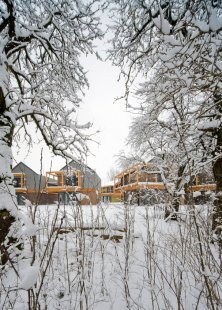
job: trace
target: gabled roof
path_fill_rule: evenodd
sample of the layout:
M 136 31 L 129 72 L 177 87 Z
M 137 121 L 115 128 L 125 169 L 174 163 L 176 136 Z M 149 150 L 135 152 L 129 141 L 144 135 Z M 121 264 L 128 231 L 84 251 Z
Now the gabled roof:
M 71 160 L 70 162 L 60 169 L 60 171 L 65 169 L 66 167 L 75 163 L 85 168 L 91 172 L 91 173 L 96 174 L 97 174 L 96 171 L 95 171 L 91 168 L 85 164 L 81 162 L 76 159 L 75 160 Z
M 16 168 L 20 168 L 18 169 L 22 172 L 24 172 L 28 170 L 32 173 L 36 175 L 40 175 L 37 173 L 32 169 L 22 162 L 19 162 L 17 165 L 12 168 L 12 173 Z

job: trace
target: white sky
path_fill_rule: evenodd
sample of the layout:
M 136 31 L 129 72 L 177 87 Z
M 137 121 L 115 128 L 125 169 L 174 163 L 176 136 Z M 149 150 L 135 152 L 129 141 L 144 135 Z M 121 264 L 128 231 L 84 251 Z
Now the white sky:
M 112 66 L 110 62 L 106 61 L 98 61 L 94 58 L 90 57 L 86 62 L 86 67 L 89 68 L 88 79 L 89 77 L 90 88 L 85 97 L 85 103 L 79 113 L 79 119 L 92 120 L 94 124 L 94 127 L 100 130 L 97 140 L 100 144 L 99 145 L 95 144 L 93 147 L 94 156 L 89 157 L 88 162 L 89 166 L 97 171 L 104 182 L 107 177 L 107 172 L 112 166 L 115 167 L 115 156 L 120 150 L 124 148 L 124 143 L 127 136 L 131 117 L 130 113 L 126 112 L 125 104 L 123 100 L 114 103 L 115 98 L 123 94 L 124 90 L 124 83 L 117 81 L 119 74 L 119 69 Z
M 120 150 L 124 148 L 124 143 L 127 136 L 131 117 L 130 113 L 125 111 L 125 101 L 113 103 L 115 98 L 123 94 L 124 90 L 124 81 L 118 83 L 119 72 L 119 68 L 113 67 L 109 61 L 98 61 L 95 56 L 89 55 L 82 64 L 88 71 L 87 75 L 90 86 L 89 90 L 86 90 L 86 95 L 83 99 L 84 103 L 77 114 L 79 122 L 85 122 L 92 121 L 95 129 L 101 130 L 99 134 L 94 139 L 100 144 L 91 144 L 91 148 L 94 155 L 89 156 L 87 163 L 92 169 L 95 169 L 102 180 L 102 185 L 108 181 L 107 174 L 111 167 L 115 167 L 116 155 Z M 34 145 L 32 150 L 27 155 L 27 147 L 24 145 L 20 146 L 19 149 L 13 149 L 13 156 L 15 159 L 14 165 L 19 162 L 22 161 L 39 174 L 41 165 L 40 160 L 41 149 L 43 144 Z M 45 146 L 43 152 L 43 175 L 46 171 L 53 170 L 60 170 L 66 161 L 60 157 L 53 156 Z M 98 52 L 104 57 L 105 54 L 103 50 L 104 46 L 104 41 L 98 44 Z

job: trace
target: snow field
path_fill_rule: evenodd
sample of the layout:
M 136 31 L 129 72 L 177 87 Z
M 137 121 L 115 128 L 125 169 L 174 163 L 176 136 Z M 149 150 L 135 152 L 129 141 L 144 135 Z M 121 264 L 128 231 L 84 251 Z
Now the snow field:
M 17 262 L 20 278 L 16 277 L 12 268 L 8 267 L 3 276 L 4 289 L 1 294 L 1 309 L 9 309 L 13 303 L 13 309 L 34 309 L 38 304 L 39 309 L 106 309 L 207 309 L 219 309 L 221 302 L 222 288 L 218 250 L 215 244 L 210 243 L 208 231 L 208 209 L 204 205 L 193 210 L 183 207 L 181 221 L 164 221 L 164 206 L 131 206 L 119 204 L 101 204 L 97 206 L 38 206 L 35 215 L 35 224 L 37 228 L 36 238 L 26 241 L 25 248 L 26 257 L 19 258 Z M 12 287 L 17 285 L 20 289 L 14 291 L 8 287 Z

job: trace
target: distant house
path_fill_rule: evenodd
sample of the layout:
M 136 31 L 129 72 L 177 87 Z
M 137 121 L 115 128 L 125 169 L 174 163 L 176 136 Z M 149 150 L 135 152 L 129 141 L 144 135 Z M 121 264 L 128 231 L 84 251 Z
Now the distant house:
M 144 163 L 140 164 L 140 163 L 136 164 L 121 172 L 117 175 L 114 178 L 114 192 L 121 191 L 119 190 L 129 191 L 147 188 L 148 189 L 158 189 L 162 190 L 166 188 L 165 187 L 162 181 L 161 174 L 159 170 L 156 166 L 156 165 L 150 162 L 146 164 Z
M 121 192 L 114 192 L 114 181 L 112 181 L 101 187 L 100 194 L 100 195 L 102 202 L 108 203 L 109 202 L 114 203 L 118 202 L 122 202 L 123 200 L 123 196 Z
M 73 170 L 78 170 L 82 172 L 81 179 L 82 184 L 82 188 L 89 188 L 100 189 L 101 185 L 101 180 L 100 178 L 95 171 L 88 166 L 76 160 L 72 160 L 69 164 L 65 165 L 60 171 L 64 171 L 67 175 Z
M 15 166 L 12 170 L 12 172 L 14 175 L 14 186 L 15 186 L 18 203 L 20 205 L 24 204 L 26 198 L 34 204 L 48 204 L 53 203 L 57 200 L 57 196 L 55 195 L 47 195 L 45 191 L 46 181 L 46 180 L 45 176 L 38 174 L 29 167 L 23 163 L 21 162 Z
M 142 204 L 150 204 L 163 202 L 169 199 L 169 196 L 166 187 L 173 189 L 174 183 L 167 183 L 167 185 L 163 182 L 160 170 L 153 160 L 152 160 L 147 163 L 138 163 L 119 173 L 114 178 L 114 186 L 106 186 L 102 187 L 100 195 L 103 201 L 111 201 L 118 193 L 122 200 L 126 202 L 130 201 L 134 203 Z M 195 204 L 203 201 L 206 202 L 211 191 L 215 191 L 216 187 L 211 168 L 212 167 L 208 166 L 198 170 L 198 174 L 191 177 L 191 181 L 187 185 L 185 197 L 186 204 L 187 203 L 194 198 Z
M 78 201 L 81 205 L 90 204 L 97 204 L 100 198 L 99 193 L 101 185 L 101 180 L 97 173 L 89 167 L 87 165 L 83 164 L 76 160 L 72 160 L 69 164 L 65 165 L 61 170 L 57 171 L 50 171 L 46 173 L 46 193 L 52 193 L 57 194 L 59 201 L 63 204 L 68 204 L 70 199 Z

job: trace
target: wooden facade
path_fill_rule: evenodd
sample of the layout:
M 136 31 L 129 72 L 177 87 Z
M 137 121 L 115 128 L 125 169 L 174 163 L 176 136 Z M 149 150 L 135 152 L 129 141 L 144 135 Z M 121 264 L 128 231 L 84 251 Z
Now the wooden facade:
M 46 172 L 46 193 L 53 193 L 59 195 L 59 200 L 63 203 L 69 203 L 70 199 L 74 198 L 78 201 L 83 205 L 92 203 L 90 204 L 96 205 L 99 201 L 99 196 L 98 194 L 99 188 L 92 187 L 84 188 L 84 177 L 88 177 L 84 175 L 83 176 L 83 172 L 74 168 L 69 170 L 68 174 L 65 169 L 60 171 Z
M 114 177 L 113 196 L 117 194 L 121 196 L 121 200 L 126 201 L 132 200 L 132 202 L 140 204 L 141 203 L 154 203 L 158 201 L 163 203 L 168 197 L 166 185 L 169 188 L 173 188 L 174 184 L 172 183 L 164 184 L 162 180 L 160 171 L 154 163 L 148 163 L 146 164 L 137 164 L 123 171 Z M 199 191 L 204 197 L 206 192 L 215 190 L 216 186 L 212 178 L 200 173 L 200 174 L 194 177 L 193 180 L 188 187 L 188 193 Z M 109 194 L 107 193 L 101 193 L 101 197 Z M 160 196 L 157 200 L 157 193 Z
M 115 191 L 114 193 L 114 185 L 106 185 L 101 187 L 100 196 L 102 201 L 105 202 L 113 202 L 111 203 L 119 202 L 123 201 L 123 196 L 121 192 L 122 191 Z
M 82 187 L 81 176 L 81 171 L 77 170 L 73 170 L 71 175 L 67 175 L 64 171 L 60 171 L 46 172 L 46 192 L 49 193 L 57 193 L 65 191 L 66 192 L 71 193 L 75 191 L 79 191 Z
M 104 202 L 121 202 L 142 203 L 151 204 L 166 201 L 168 195 L 166 187 L 162 180 L 160 172 L 154 163 L 141 164 L 137 164 L 123 171 L 114 177 L 114 183 L 101 187 L 101 181 L 96 172 L 87 166 L 82 165 L 77 161 L 72 161 L 59 171 L 48 171 L 45 176 L 39 175 L 23 163 L 20 163 L 13 168 L 14 180 L 14 184 L 19 204 L 24 204 L 25 199 L 29 200 L 34 204 L 51 204 L 59 202 L 66 204 L 71 200 L 77 200 L 81 205 L 90 204 L 96 204 L 101 200 Z M 216 190 L 216 186 L 212 178 L 205 173 L 199 173 L 197 176 L 193 177 L 187 189 L 187 198 L 193 192 L 199 191 L 205 197 L 207 192 Z M 173 183 L 166 185 L 173 188 Z
M 203 183 L 200 176 L 196 175 L 198 176 L 195 176 L 194 180 L 188 189 L 190 191 L 197 191 L 201 192 L 214 191 L 216 190 L 216 185 L 213 181 L 212 179 L 205 180 L 206 183 Z
M 160 172 L 156 167 L 155 165 L 151 163 L 152 164 L 137 164 L 120 173 L 114 177 L 114 192 L 120 190 L 120 189 L 126 191 L 142 189 L 146 188 L 149 189 L 157 189 L 161 190 L 165 189 L 165 187 L 162 181 Z

